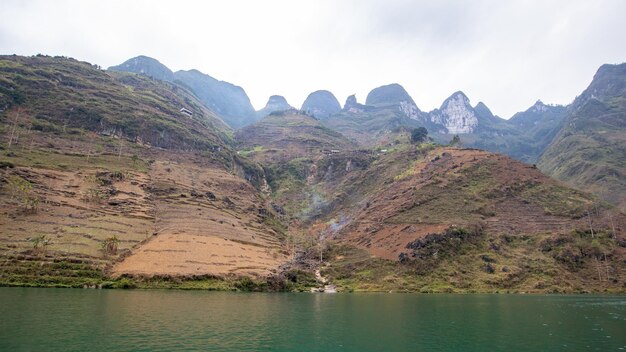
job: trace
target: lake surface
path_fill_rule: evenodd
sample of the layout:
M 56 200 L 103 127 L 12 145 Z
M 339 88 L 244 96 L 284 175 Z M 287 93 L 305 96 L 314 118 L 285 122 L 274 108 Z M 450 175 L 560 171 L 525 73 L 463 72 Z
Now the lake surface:
M 0 288 L 0 351 L 349 351 L 613 351 L 626 350 L 626 297 L 593 296 L 366 294 L 293 294 L 229 293 L 192 291 L 92 290 L 67 289 Z

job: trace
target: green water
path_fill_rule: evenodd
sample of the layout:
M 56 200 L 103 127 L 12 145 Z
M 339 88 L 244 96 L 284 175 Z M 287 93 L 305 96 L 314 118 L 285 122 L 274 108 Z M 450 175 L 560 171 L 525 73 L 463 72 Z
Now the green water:
M 626 349 L 626 297 L 590 296 L 471 295 L 365 294 L 255 294 L 188 291 L 94 290 L 65 289 L 0 288 L 0 351 L 191 351 L 196 350 L 219 351 L 617 351 Z

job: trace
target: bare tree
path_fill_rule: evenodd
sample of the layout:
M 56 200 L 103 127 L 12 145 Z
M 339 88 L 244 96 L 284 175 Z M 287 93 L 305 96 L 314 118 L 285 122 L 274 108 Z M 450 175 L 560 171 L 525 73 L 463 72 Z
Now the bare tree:
M 592 238 L 595 238 L 594 232 L 592 224 L 591 214 L 588 210 L 587 213 L 588 223 L 589 225 Z
M 10 149 L 13 143 L 17 143 L 18 138 L 19 134 L 19 125 L 23 117 L 26 113 L 26 109 L 22 107 L 18 107 L 7 113 L 11 124 L 10 129 L 8 146 L 7 149 Z

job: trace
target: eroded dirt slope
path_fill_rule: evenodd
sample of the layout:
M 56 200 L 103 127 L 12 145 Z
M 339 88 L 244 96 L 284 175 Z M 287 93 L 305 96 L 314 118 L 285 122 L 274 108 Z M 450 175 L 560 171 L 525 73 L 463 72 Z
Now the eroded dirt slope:
M 219 276 L 230 274 L 258 276 L 266 276 L 286 260 L 278 235 L 263 222 L 267 214 L 257 190 L 244 180 L 223 170 L 206 168 L 189 161 L 156 161 L 151 167 L 150 176 L 153 181 L 150 190 L 154 197 L 155 215 L 155 236 L 144 245 L 133 250 L 131 255 L 113 267 L 113 274 L 152 275 L 200 275 L 209 274 Z

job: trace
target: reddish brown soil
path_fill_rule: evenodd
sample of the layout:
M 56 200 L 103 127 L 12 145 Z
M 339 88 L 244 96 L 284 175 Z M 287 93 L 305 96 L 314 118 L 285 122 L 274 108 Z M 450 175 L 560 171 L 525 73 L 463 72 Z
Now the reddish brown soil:
M 334 237 L 340 240 L 364 248 L 377 257 L 396 260 L 407 244 L 430 233 L 439 233 L 451 226 L 473 227 L 480 226 L 490 234 L 529 235 L 542 233 L 571 234 L 573 230 L 589 230 L 588 217 L 575 218 L 571 216 L 550 214 L 539 204 L 524 199 L 511 190 L 529 183 L 548 185 L 558 185 L 559 183 L 540 173 L 537 169 L 501 155 L 469 149 L 445 148 L 436 150 L 411 167 L 400 180 L 386 185 L 367 199 L 366 205 L 360 204 L 352 209 L 351 221 Z M 497 196 L 487 197 L 480 193 L 473 197 L 487 203 L 482 206 L 482 210 L 477 211 L 471 191 L 458 191 L 458 198 L 448 193 L 465 175 L 462 171 L 478 163 L 489 164 L 491 187 L 499 192 Z M 608 229 L 607 210 L 601 210 L 601 216 L 592 216 L 593 226 Z M 441 197 L 445 197 L 447 203 L 438 208 L 435 204 Z M 415 217 L 407 215 L 414 213 Z

